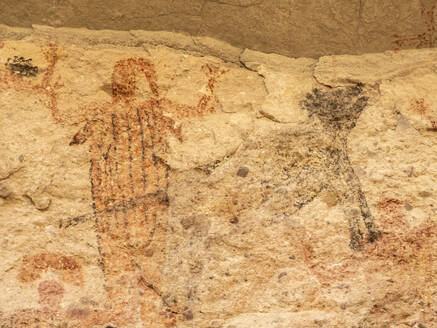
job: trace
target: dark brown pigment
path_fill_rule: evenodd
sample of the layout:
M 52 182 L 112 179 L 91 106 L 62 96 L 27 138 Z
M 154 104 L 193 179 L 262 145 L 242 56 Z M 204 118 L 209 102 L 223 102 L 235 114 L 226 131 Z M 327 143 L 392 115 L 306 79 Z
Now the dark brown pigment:
M 359 211 L 354 218 L 348 214 L 351 238 L 350 247 L 356 250 L 361 248 L 366 234 L 368 241 L 373 242 L 378 239 L 379 233 L 374 221 L 365 196 L 361 188 L 361 184 L 352 167 L 347 152 L 347 138 L 350 132 L 355 126 L 358 119 L 361 113 L 367 104 L 368 98 L 363 95 L 363 85 L 359 84 L 354 86 L 325 91 L 318 89 L 313 89 L 311 93 L 307 94 L 306 99 L 301 102 L 301 106 L 308 111 L 310 116 L 315 116 L 320 120 L 329 141 L 327 146 L 321 152 L 325 158 L 324 170 L 328 171 L 326 176 L 331 177 L 331 181 L 327 180 L 320 190 L 327 189 L 334 191 L 341 202 L 351 201 L 358 203 Z M 360 220 L 362 220 L 367 231 L 365 232 L 360 226 Z M 304 199 L 301 204 L 296 204 L 299 208 L 308 202 Z

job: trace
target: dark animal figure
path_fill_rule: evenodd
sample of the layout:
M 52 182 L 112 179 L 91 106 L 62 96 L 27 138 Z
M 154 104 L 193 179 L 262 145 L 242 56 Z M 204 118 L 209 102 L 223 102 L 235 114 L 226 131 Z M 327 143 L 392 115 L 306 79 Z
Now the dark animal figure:
M 354 128 L 361 113 L 367 104 L 368 98 L 363 95 L 363 84 L 326 91 L 318 89 L 313 89 L 312 93 L 307 94 L 306 99 L 301 102 L 301 106 L 308 111 L 310 116 L 316 116 L 321 122 L 326 140 L 326 144 L 319 146 L 315 145 L 314 151 L 319 155 L 321 167 L 327 176 L 321 187 L 333 190 L 341 202 L 351 202 L 357 204 L 360 212 L 353 211 L 347 214 L 350 226 L 351 238 L 350 246 L 354 249 L 360 249 L 366 234 L 368 241 L 373 242 L 378 239 L 379 232 L 374 222 L 359 180 L 352 167 L 347 152 L 347 138 L 350 132 Z M 296 206 L 301 207 L 306 203 L 306 199 L 302 198 L 297 201 Z M 360 222 L 360 218 L 364 224 L 364 232 Z

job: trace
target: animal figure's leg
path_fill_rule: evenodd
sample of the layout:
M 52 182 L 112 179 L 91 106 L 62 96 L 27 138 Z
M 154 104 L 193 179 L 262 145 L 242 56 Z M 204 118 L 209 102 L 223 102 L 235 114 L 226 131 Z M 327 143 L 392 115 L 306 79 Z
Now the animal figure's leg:
M 367 239 L 371 242 L 378 240 L 379 233 L 373 219 L 372 215 L 368 206 L 366 198 L 361 188 L 361 183 L 355 173 L 345 150 L 342 150 L 339 159 L 339 176 L 334 183 L 337 190 L 338 194 L 343 201 L 353 201 L 353 203 L 358 205 L 359 211 L 348 213 L 348 217 L 351 234 L 351 239 L 350 246 L 354 249 L 358 249 L 361 247 L 365 233 L 362 231 L 367 230 Z M 364 226 L 363 228 L 359 217 L 361 217 Z
M 344 151 L 344 160 L 343 162 L 345 165 L 342 170 L 344 173 L 346 181 L 351 185 L 354 196 L 358 201 L 363 221 L 367 230 L 368 235 L 368 239 L 371 243 L 378 239 L 380 233 L 373 219 L 373 217 L 368 206 L 366 198 L 361 188 L 361 184 L 358 177 L 355 173 L 349 159 L 348 155 Z

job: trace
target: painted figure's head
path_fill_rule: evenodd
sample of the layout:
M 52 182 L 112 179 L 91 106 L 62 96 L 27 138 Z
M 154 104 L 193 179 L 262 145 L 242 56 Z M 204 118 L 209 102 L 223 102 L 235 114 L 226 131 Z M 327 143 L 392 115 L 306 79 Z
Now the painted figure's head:
M 152 97 L 158 97 L 158 91 L 156 81 L 156 74 L 152 64 L 144 58 L 129 58 L 118 61 L 114 66 L 112 77 L 112 90 L 113 100 L 118 101 L 123 99 L 127 100 L 135 96 L 137 88 L 137 79 L 143 76 L 147 79 L 148 84 Z
M 341 88 L 337 88 L 326 91 L 316 88 L 306 95 L 306 99 L 301 102 L 301 106 L 307 110 L 310 116 L 315 115 L 319 118 L 324 127 L 330 130 L 349 132 L 355 125 L 361 113 L 366 106 L 369 98 L 363 95 L 363 84 L 357 84 L 357 85 Z

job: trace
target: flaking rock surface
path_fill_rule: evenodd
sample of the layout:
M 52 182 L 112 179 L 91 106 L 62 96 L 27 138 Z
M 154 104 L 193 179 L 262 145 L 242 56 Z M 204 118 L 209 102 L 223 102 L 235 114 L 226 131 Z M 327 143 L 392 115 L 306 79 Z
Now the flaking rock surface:
M 294 59 L 247 50 L 239 54 L 230 46 L 200 51 L 178 50 L 165 46 L 167 38 L 147 42 L 148 33 L 139 33 L 131 45 L 117 44 L 118 32 L 59 31 L 54 28 L 31 32 L 10 32 L 0 42 L 0 328 L 73 327 L 286 328 L 333 327 L 378 328 L 437 327 L 436 255 L 437 251 L 437 118 L 435 88 L 437 80 L 437 50 L 427 49 L 368 55 Z

